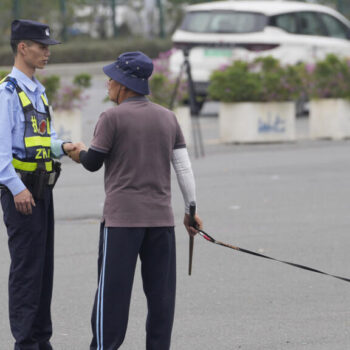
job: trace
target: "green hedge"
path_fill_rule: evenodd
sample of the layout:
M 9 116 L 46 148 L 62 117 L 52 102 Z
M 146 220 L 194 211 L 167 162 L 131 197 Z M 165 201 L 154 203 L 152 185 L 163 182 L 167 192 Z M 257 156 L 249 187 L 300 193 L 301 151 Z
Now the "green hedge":
M 118 39 L 103 41 L 99 40 L 87 39 L 76 41 L 72 41 L 51 47 L 52 54 L 50 59 L 50 63 L 64 63 L 87 62 L 109 61 L 114 60 L 123 52 L 140 50 L 152 58 L 157 57 L 159 53 L 169 50 L 171 47 L 171 41 L 168 39 L 159 39 L 149 40 L 141 38 L 139 39 L 132 38 L 126 39 L 122 39 Z M 0 47 L 0 66 L 9 66 L 13 64 L 13 55 L 10 46 L 6 47 Z

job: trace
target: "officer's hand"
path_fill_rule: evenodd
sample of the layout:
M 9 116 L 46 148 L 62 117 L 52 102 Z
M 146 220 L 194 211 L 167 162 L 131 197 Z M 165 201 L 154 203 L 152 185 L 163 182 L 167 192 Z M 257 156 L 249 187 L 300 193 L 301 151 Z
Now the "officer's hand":
M 14 196 L 14 199 L 16 210 L 25 215 L 33 214 L 32 213 L 32 206 L 36 207 L 35 206 L 35 202 L 33 197 L 31 193 L 28 189 L 26 189 Z
M 193 227 L 189 225 L 190 218 L 189 214 L 185 214 L 184 220 L 184 224 L 187 230 L 189 235 L 194 236 L 198 233 L 198 230 Z M 195 221 L 197 225 L 195 226 L 199 229 L 202 229 L 203 226 L 202 221 L 198 215 L 196 214 L 194 217 Z
M 70 152 L 75 150 L 75 144 L 74 144 L 70 142 L 67 142 L 63 144 L 63 149 L 66 154 L 69 155 Z

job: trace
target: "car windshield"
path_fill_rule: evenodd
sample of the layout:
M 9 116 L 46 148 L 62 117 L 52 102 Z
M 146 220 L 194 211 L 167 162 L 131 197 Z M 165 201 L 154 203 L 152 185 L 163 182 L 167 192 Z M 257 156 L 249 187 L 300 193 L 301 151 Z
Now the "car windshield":
M 263 30 L 267 22 L 267 19 L 265 15 L 259 13 L 247 12 L 225 11 L 193 11 L 187 13 L 182 24 L 181 29 L 189 32 L 208 33 L 245 33 L 258 32 Z

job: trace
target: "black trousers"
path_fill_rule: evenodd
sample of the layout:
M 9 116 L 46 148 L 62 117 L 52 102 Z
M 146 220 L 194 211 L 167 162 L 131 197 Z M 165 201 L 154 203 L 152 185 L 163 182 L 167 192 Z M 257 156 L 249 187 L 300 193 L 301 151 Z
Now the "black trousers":
M 1 202 L 8 234 L 8 243 L 11 260 L 9 276 L 9 313 L 11 330 L 15 340 L 14 350 L 52 350 L 49 340 L 52 334 L 52 328 L 50 307 L 52 294 L 53 276 L 54 234 L 54 222 L 52 190 L 47 188 L 44 199 L 35 201 L 37 206 L 33 208 L 33 215 L 23 215 L 16 210 L 12 194 L 8 191 L 1 190 Z
M 101 225 L 98 265 L 98 285 L 92 315 L 92 327 L 93 337 L 90 348 L 92 350 L 117 350 L 123 342 L 127 327 L 131 294 L 137 259 L 140 255 L 143 287 L 147 300 L 148 312 L 146 324 L 146 350 L 170 350 L 171 333 L 173 324 L 175 303 L 176 275 L 175 235 L 173 227 L 133 228 L 119 228 L 113 227 L 107 228 Z

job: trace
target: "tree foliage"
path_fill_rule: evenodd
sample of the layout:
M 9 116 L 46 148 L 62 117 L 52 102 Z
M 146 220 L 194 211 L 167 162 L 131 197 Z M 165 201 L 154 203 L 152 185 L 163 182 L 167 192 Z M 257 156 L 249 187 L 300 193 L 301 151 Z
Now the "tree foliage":
M 24 18 L 38 21 L 49 24 L 55 33 L 56 38 L 61 35 L 63 23 L 67 23 L 68 24 L 73 21 L 73 6 L 81 4 L 85 4 L 90 0 L 29 0 L 31 1 L 23 0 L 0 0 L 1 11 L 0 14 L 0 42 L 8 42 L 10 35 L 10 24 L 17 14 L 19 18 Z M 66 17 L 64 22 L 62 12 L 62 7 L 63 3 L 65 6 Z

